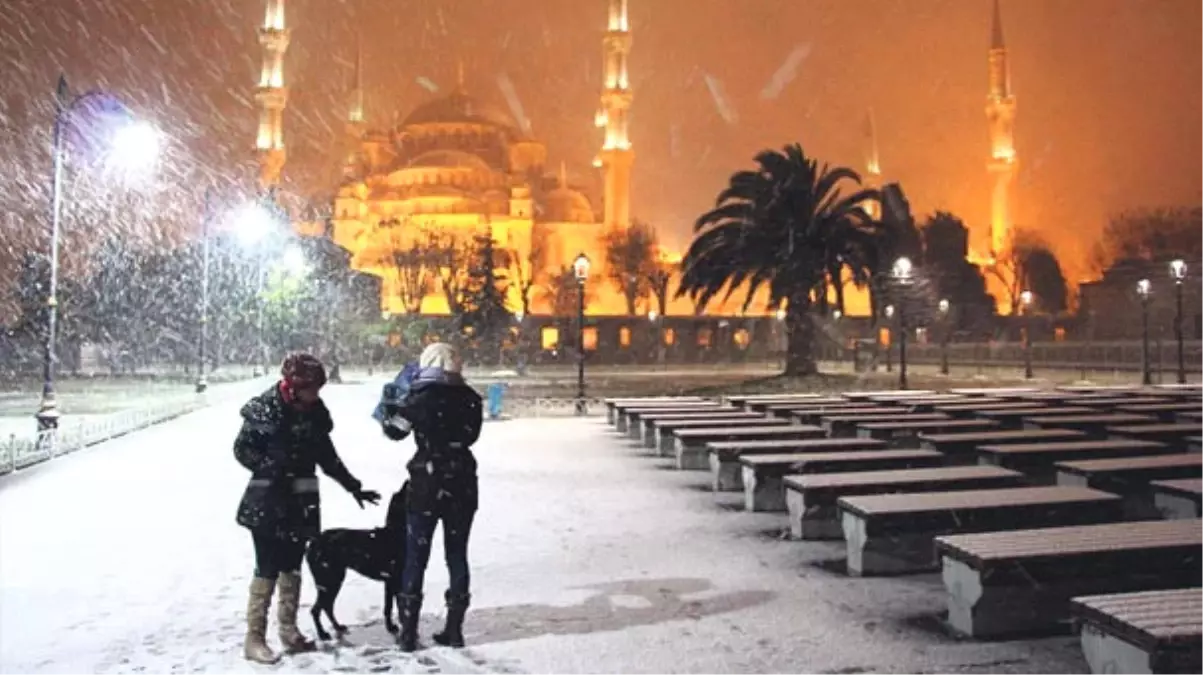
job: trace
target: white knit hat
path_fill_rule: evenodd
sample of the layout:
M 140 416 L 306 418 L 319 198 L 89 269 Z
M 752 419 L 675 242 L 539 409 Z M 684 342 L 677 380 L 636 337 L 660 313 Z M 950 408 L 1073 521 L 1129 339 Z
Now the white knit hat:
M 427 346 L 420 355 L 419 364 L 421 369 L 438 368 L 446 372 L 459 372 L 460 368 L 456 355 L 456 349 L 451 345 L 446 343 L 438 342 Z

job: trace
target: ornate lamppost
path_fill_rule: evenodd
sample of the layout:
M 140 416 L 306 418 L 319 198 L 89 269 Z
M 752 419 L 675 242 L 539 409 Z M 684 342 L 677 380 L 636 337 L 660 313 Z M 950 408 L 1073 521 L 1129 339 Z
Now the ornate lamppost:
M 1142 384 L 1147 386 L 1152 384 L 1151 367 L 1149 320 L 1149 304 L 1151 297 L 1151 282 L 1147 279 L 1140 279 L 1137 283 L 1137 293 L 1141 301 L 1142 324 Z
M 580 253 L 574 261 L 573 266 L 574 277 L 577 283 L 578 297 L 577 338 L 577 367 L 578 383 L 575 409 L 576 415 L 581 416 L 585 415 L 587 411 L 585 395 L 585 356 L 584 333 L 586 283 L 590 265 L 590 261 L 584 253 Z
M 1184 348 L 1183 286 L 1187 271 L 1186 263 L 1179 258 L 1170 263 L 1170 272 L 1175 284 L 1175 300 L 1176 306 L 1174 326 L 1177 351 L 1177 383 L 1182 384 L 1186 383 Z
M 908 329 L 906 319 L 906 308 L 907 302 L 906 291 L 912 280 L 913 266 L 909 258 L 901 257 L 895 261 L 892 270 L 892 275 L 896 285 L 900 290 L 898 301 L 899 366 L 899 389 L 904 390 L 908 388 L 907 371 L 907 347 Z
M 1033 296 L 1032 292 L 1028 290 L 1024 290 L 1020 295 L 1021 306 L 1020 307 L 1023 318 L 1023 324 L 1022 328 L 1023 334 L 1024 374 L 1025 379 L 1033 379 L 1032 359 L 1031 318 L 1031 308 L 1033 300 Z
M 948 350 L 952 326 L 949 319 L 951 307 L 950 302 L 946 299 L 941 299 L 938 304 L 942 327 L 941 342 L 941 357 L 940 374 L 947 376 L 949 373 Z

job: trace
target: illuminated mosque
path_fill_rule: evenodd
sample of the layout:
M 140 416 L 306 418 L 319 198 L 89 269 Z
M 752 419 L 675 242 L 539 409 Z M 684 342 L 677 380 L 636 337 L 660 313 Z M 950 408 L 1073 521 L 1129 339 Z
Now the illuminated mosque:
M 567 269 L 579 252 L 591 259 L 589 314 L 623 314 L 626 308 L 620 290 L 606 274 L 605 233 L 631 226 L 630 196 L 634 153 L 629 135 L 629 113 L 633 99 L 627 62 L 632 44 L 626 0 L 608 0 L 608 23 L 603 38 L 604 79 L 595 124 L 604 131 L 601 149 L 593 163 L 604 179 L 599 209 L 581 186 L 572 184 L 564 167 L 548 167 L 546 143 L 530 135 L 527 122 L 469 93 L 461 65 L 453 92 L 421 103 L 390 128 L 370 129 L 365 120 L 361 56 L 356 59 L 355 85 L 347 115 L 343 179 L 334 199 L 329 223 L 303 222 L 295 226 L 303 236 L 328 236 L 352 254 L 352 267 L 381 278 L 381 310 L 391 313 L 447 314 L 449 306 L 437 275 L 416 299 L 397 257 L 438 237 L 452 237 L 463 243 L 488 232 L 509 261 L 528 265 L 539 287 Z M 1010 249 L 1010 192 L 1017 165 L 1012 132 L 1015 111 L 999 7 L 995 0 L 989 59 L 989 85 L 986 110 L 990 133 L 992 194 L 990 255 L 970 254 L 973 261 L 987 263 Z M 285 0 L 267 0 L 265 23 L 258 29 L 265 60 L 255 98 L 261 111 L 256 143 L 262 188 L 278 186 L 286 155 L 282 123 L 288 95 L 283 66 L 290 35 L 285 22 Z M 883 181 L 871 112 L 863 177 L 867 185 L 880 187 Z M 551 314 L 551 300 L 544 293 L 532 293 L 528 299 L 532 313 Z M 743 297 L 738 293 L 724 306 L 711 305 L 707 314 L 735 315 Z M 851 287 L 847 296 L 852 315 L 867 311 L 867 301 Z M 691 315 L 695 308 L 685 299 L 673 299 L 669 313 Z M 522 307 L 518 284 L 510 284 L 510 308 Z M 661 250 L 657 254 L 665 263 L 676 263 L 680 256 Z M 768 313 L 761 302 L 749 314 Z

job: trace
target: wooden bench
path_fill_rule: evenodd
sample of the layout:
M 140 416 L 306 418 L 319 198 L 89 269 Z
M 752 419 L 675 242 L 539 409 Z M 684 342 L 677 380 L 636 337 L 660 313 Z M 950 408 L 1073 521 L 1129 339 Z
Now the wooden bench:
M 949 393 L 963 395 L 973 397 L 1003 397 L 1034 393 L 1041 390 L 1033 387 L 1027 387 L 995 388 L 985 387 L 987 388 L 954 388 L 949 390 Z
M 735 419 L 708 419 L 676 420 L 666 419 L 653 422 L 654 429 L 653 434 L 658 454 L 663 457 L 672 457 L 676 455 L 676 434 L 681 431 L 701 429 L 731 429 L 744 428 L 791 427 L 790 421 L 777 418 L 770 418 L 753 413 L 751 417 Z
M 938 412 L 958 418 L 972 418 L 985 411 L 1026 410 L 1035 410 L 1045 408 L 1043 404 L 1034 402 L 1012 401 L 1001 401 L 997 402 L 989 401 L 981 404 L 973 403 L 956 403 L 933 406 L 933 412 Z
M 983 432 L 995 429 L 999 426 L 996 421 L 975 419 L 946 419 L 895 421 L 897 422 L 866 422 L 856 424 L 856 437 L 861 438 L 870 438 L 884 440 L 894 447 L 918 447 L 918 435 L 925 433 Z
M 931 390 L 880 390 L 878 391 L 859 391 L 843 392 L 842 396 L 851 401 L 867 401 L 882 398 L 893 400 L 910 397 L 930 395 L 938 393 Z
M 1058 484 L 1087 486 L 1121 495 L 1125 500 L 1125 514 L 1128 519 L 1154 519 L 1162 516 L 1155 499 L 1155 490 L 1150 483 L 1157 480 L 1180 479 L 1198 479 L 1203 472 L 1203 456 L 1192 453 L 1175 453 L 1163 455 L 1063 462 L 1056 464 Z
M 714 442 L 727 441 L 780 440 L 819 438 L 825 436 L 819 427 L 799 425 L 791 425 L 783 420 L 776 420 L 784 424 L 777 426 L 763 425 L 759 426 L 726 428 L 694 429 L 678 430 L 675 434 L 675 467 L 680 470 L 709 470 L 709 455 L 706 444 Z
M 615 406 L 616 413 L 615 430 L 621 433 L 627 433 L 632 413 L 637 417 L 640 413 L 663 412 L 685 412 L 724 409 L 728 409 L 728 407 L 713 401 L 701 401 L 695 402 L 648 404 L 641 404 L 623 407 Z
M 1163 422 L 1181 421 L 1177 419 L 1180 413 L 1203 415 L 1200 411 L 1200 404 L 1191 402 L 1160 402 L 1162 403 L 1125 404 L 1116 406 L 1116 411 L 1155 416 Z
M 1055 463 L 1064 461 L 1087 460 L 1171 453 L 1176 449 L 1159 443 L 1126 439 L 1086 439 L 1058 442 L 1010 444 L 997 445 L 991 444 L 980 446 L 977 451 L 980 463 L 999 466 L 1020 471 L 1042 481 L 1050 481 L 1056 477 Z
M 1006 429 L 1019 429 L 1024 428 L 1023 423 L 1026 418 L 1037 416 L 1081 414 L 1093 414 L 1097 412 L 1088 408 L 1075 406 L 1047 406 L 1040 408 L 1018 408 L 987 410 L 981 411 L 975 416 L 996 421 Z
M 1082 650 L 1092 673 L 1199 673 L 1203 667 L 1203 588 L 1196 586 L 1190 588 L 1077 597 L 1070 600 L 1070 614 L 1079 626 Z
M 1180 412 L 1174 415 L 1174 421 L 1182 423 L 1203 423 L 1203 412 L 1193 411 L 1195 412 Z
M 1152 481 L 1151 486 L 1154 492 L 1154 503 L 1162 517 L 1169 519 L 1188 519 L 1199 518 L 1203 511 L 1201 500 L 1203 496 L 1203 479 L 1196 477 L 1192 478 Z
M 1134 394 L 1139 393 L 1143 388 L 1139 385 L 1060 385 L 1055 387 L 1056 390 L 1080 395 L 1101 394 L 1108 394 L 1113 395 L 1119 393 L 1129 393 Z
M 1105 431 L 1110 434 L 1130 438 L 1155 441 L 1180 446 L 1186 445 L 1186 438 L 1198 436 L 1203 432 L 1203 424 L 1197 423 L 1156 423 L 1139 425 L 1110 426 Z
M 1118 397 L 1108 396 L 1083 396 L 1073 401 L 1073 405 L 1098 409 L 1115 410 L 1119 412 L 1126 412 L 1118 409 L 1125 406 L 1136 405 L 1164 404 L 1164 401 L 1156 397 L 1146 396 L 1122 396 Z
M 985 466 L 948 467 L 879 471 L 860 471 L 848 473 L 825 473 L 805 475 L 786 475 L 783 480 L 791 534 L 795 539 L 842 539 L 843 533 L 836 504 L 840 497 L 861 495 L 985 489 L 1019 486 L 1023 479 L 1022 474 L 1002 468 Z
M 1193 452 L 1203 452 L 1203 437 L 1196 435 L 1194 436 L 1188 436 L 1185 440 L 1187 450 Z
M 782 416 L 787 416 L 797 422 L 805 424 L 818 424 L 822 415 L 843 414 L 877 413 L 886 414 L 892 412 L 898 412 L 899 408 L 872 403 L 846 403 L 835 405 L 795 408 L 789 410 Z
M 938 413 L 907 413 L 902 411 L 889 410 L 881 412 L 871 411 L 845 412 L 819 415 L 819 424 L 830 437 L 842 437 L 855 436 L 856 425 L 861 423 L 880 422 L 924 421 L 948 419 L 948 416 Z
M 817 393 L 779 393 L 777 394 L 736 394 L 723 396 L 722 399 L 727 404 L 738 407 L 743 407 L 750 402 L 777 399 L 784 399 L 801 400 L 819 398 L 826 398 L 826 395 Z
M 838 397 L 825 397 L 800 400 L 779 400 L 760 402 L 745 403 L 745 409 L 788 418 L 788 411 L 792 409 L 814 407 L 828 405 L 846 405 L 847 401 Z
M 638 419 L 638 425 L 632 425 L 630 432 L 632 436 L 641 440 L 643 446 L 650 449 L 656 449 L 658 444 L 658 437 L 654 423 L 671 421 L 708 420 L 761 419 L 766 419 L 763 415 L 747 412 L 732 408 L 724 408 L 702 412 L 678 413 L 674 412 L 668 413 L 658 412 L 641 414 Z
M 945 394 L 931 396 L 911 397 L 878 401 L 879 404 L 893 406 L 911 412 L 930 412 L 936 405 L 971 402 L 970 398 L 964 396 Z
M 977 449 L 984 445 L 994 445 L 1040 442 L 1074 441 L 1087 438 L 1084 433 L 1075 430 L 1015 430 L 946 434 L 932 434 L 920 433 L 919 444 L 921 448 L 939 451 L 948 457 L 949 461 L 961 463 L 977 463 Z
M 832 473 L 932 467 L 941 465 L 942 457 L 937 452 L 918 450 L 884 450 L 776 454 L 762 455 L 743 455 L 740 459 L 746 511 L 785 511 L 787 507 L 783 480 L 788 475 L 815 473 Z
M 1042 526 L 1091 524 L 1121 520 L 1123 513 L 1121 497 L 1100 491 L 1081 487 L 1047 486 L 909 494 L 842 497 L 837 502 L 847 550 L 848 573 L 856 576 L 918 572 L 935 569 L 938 563 L 932 544 L 934 537 L 950 534 L 1015 530 Z
M 1156 421 L 1154 417 L 1127 413 L 1117 413 L 1099 414 L 1054 415 L 1045 415 L 1028 417 L 1023 420 L 1024 428 L 1031 429 L 1054 428 L 1080 430 L 1092 437 L 1104 437 L 1109 434 L 1108 427 L 1120 425 L 1131 425 L 1150 424 Z
M 653 416 L 665 418 L 678 415 L 737 413 L 743 412 L 737 409 L 720 405 L 706 405 L 702 406 L 676 407 L 638 408 L 623 410 L 620 414 L 620 424 L 616 426 L 616 430 L 636 439 L 641 437 L 644 417 Z
M 942 558 L 944 584 L 948 592 L 948 623 L 953 630 L 972 637 L 991 637 L 1053 629 L 1068 618 L 1069 598 L 1089 594 L 1162 589 L 1197 585 L 1203 572 L 1203 522 L 1196 520 L 1168 521 L 1148 521 L 937 537 L 935 546 Z
M 852 438 L 813 438 L 788 440 L 719 442 L 707 444 L 712 478 L 712 486 L 715 491 L 737 491 L 743 489 L 742 474 L 740 460 L 741 456 L 794 453 L 884 450 L 887 446 L 884 441 Z
M 700 402 L 705 400 L 699 397 L 649 397 L 645 398 L 608 398 L 603 401 L 607 411 L 607 421 L 611 424 L 616 424 L 618 412 L 623 408 L 639 404 L 645 404 L 652 405 L 663 403 Z
M 1052 406 L 1073 405 L 1073 402 L 1081 396 L 1078 394 L 1060 391 L 1041 390 L 1036 392 L 1022 393 L 1005 397 L 1017 401 L 1036 402 Z

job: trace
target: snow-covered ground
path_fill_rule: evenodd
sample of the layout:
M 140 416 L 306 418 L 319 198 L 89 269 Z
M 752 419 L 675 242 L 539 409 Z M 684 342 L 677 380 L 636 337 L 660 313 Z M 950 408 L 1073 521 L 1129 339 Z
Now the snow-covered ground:
M 353 628 L 342 643 L 268 667 L 247 665 L 241 658 L 245 593 L 252 567 L 250 538 L 233 520 L 246 476 L 229 451 L 238 421 L 234 404 L 222 404 L 0 480 L 0 672 L 551 672 L 1085 672 L 1075 639 L 982 643 L 952 640 L 937 630 L 942 589 L 936 576 L 854 580 L 830 569 L 843 554 L 837 545 L 780 541 L 781 515 L 740 513 L 736 496 L 709 493 L 703 473 L 666 471 L 613 435 L 599 418 L 497 422 L 488 424 L 478 448 L 483 499 L 471 542 L 474 603 L 467 620 L 467 650 L 431 648 L 410 656 L 399 653 L 381 621 L 382 587 L 351 573 L 337 604 L 338 617 Z M 400 485 L 408 442 L 399 446 L 384 439 L 368 418 L 379 384 L 327 387 L 326 397 L 336 419 L 335 439 L 349 468 L 369 486 L 390 493 Z M 322 480 L 326 527 L 370 527 L 384 521 L 384 505 L 363 511 L 335 483 Z M 438 541 L 427 582 L 423 638 L 440 625 L 446 577 Z M 314 596 L 308 572 L 300 626 L 313 635 L 307 606 Z

